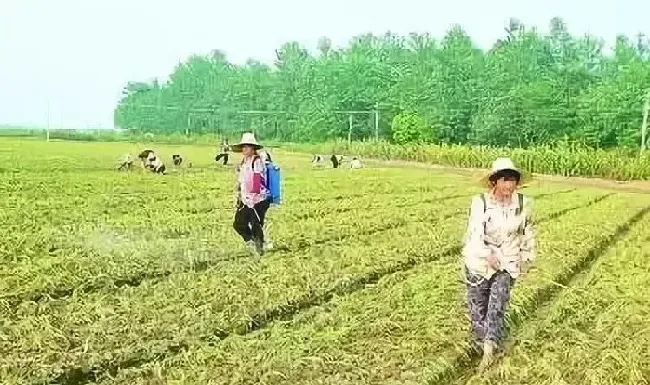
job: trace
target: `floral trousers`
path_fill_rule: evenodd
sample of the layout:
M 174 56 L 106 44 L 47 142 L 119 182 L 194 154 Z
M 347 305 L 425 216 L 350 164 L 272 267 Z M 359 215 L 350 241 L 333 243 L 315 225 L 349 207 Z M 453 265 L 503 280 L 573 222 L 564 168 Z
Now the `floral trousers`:
M 515 281 L 507 271 L 499 271 L 488 279 L 471 273 L 465 268 L 466 283 L 467 285 L 467 300 L 472 332 L 473 343 L 477 347 L 482 346 L 485 341 L 491 341 L 500 346 L 504 336 L 505 326 L 505 316 L 509 303 L 511 294 L 511 290 L 514 285 Z

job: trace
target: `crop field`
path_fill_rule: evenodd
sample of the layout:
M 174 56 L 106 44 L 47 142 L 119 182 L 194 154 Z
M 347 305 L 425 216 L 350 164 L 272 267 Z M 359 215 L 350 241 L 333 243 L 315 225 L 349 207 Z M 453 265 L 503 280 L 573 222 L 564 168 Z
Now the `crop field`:
M 511 333 L 506 357 L 480 379 L 467 352 L 468 323 L 465 308 L 460 251 L 471 196 L 482 190 L 475 178 L 428 168 L 387 167 L 370 161 L 365 169 L 312 169 L 309 155 L 273 152 L 275 161 L 282 167 L 284 204 L 268 212 L 269 234 L 275 248 L 260 259 L 250 256 L 232 228 L 234 168 L 214 164 L 215 147 L 42 141 L 4 138 L 0 140 L 1 206 L 0 258 L 0 384 L 120 384 L 338 384 L 650 384 L 650 268 L 650 196 L 643 194 L 536 179 L 522 191 L 535 199 L 538 246 L 537 268 L 516 283 L 509 319 Z M 165 177 L 138 170 L 115 172 L 117 159 L 126 152 L 136 154 L 146 146 L 161 153 L 171 171 Z M 170 159 L 177 152 L 193 163 L 193 168 L 173 169 Z

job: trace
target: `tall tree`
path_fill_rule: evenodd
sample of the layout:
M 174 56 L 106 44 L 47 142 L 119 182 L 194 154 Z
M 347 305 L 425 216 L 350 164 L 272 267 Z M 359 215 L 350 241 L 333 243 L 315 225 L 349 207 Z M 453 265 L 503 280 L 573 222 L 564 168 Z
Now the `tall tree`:
M 295 141 L 316 141 L 347 137 L 351 115 L 353 140 L 375 136 L 375 105 L 380 107 L 379 134 L 388 140 L 521 146 L 531 146 L 573 139 L 595 147 L 638 146 L 643 99 L 650 86 L 650 47 L 647 36 L 640 34 L 631 38 L 619 35 L 612 55 L 606 55 L 603 40 L 594 36 L 574 37 L 561 17 L 550 19 L 548 34 L 543 34 L 513 18 L 504 27 L 504 35 L 487 51 L 479 50 L 461 26 L 453 26 L 439 41 L 426 34 L 397 35 L 389 32 L 382 35 L 364 34 L 353 37 L 345 47 L 334 47 L 330 38 L 321 37 L 313 54 L 297 42 L 287 42 L 277 49 L 275 62 L 271 66 L 252 60 L 242 65 L 231 64 L 223 52 L 216 50 L 207 55 L 193 55 L 177 66 L 166 81 L 129 81 L 115 110 L 115 123 L 121 127 L 156 132 L 178 132 L 189 128 L 191 132 L 236 133 L 251 128 L 262 136 Z

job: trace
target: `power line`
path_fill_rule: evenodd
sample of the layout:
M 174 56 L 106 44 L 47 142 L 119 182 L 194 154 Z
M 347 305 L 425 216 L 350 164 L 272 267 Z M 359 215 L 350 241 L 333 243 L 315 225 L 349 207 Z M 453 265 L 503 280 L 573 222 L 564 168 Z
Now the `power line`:
M 215 109 L 205 108 L 196 108 L 184 109 L 180 107 L 172 106 L 141 105 L 140 105 L 133 107 L 135 109 L 141 108 L 146 109 L 180 111 L 190 113 L 213 113 L 217 114 L 222 113 L 260 115 L 285 115 L 300 114 L 300 112 L 294 112 L 278 110 L 245 110 L 223 109 L 213 108 Z M 375 109 L 371 110 L 336 110 L 328 111 L 329 113 L 340 114 L 370 114 L 375 113 Z

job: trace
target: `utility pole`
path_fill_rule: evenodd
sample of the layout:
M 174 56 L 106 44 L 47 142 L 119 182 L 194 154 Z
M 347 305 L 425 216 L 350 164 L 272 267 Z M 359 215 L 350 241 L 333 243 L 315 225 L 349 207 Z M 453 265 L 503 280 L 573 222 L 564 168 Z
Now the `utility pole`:
M 650 110 L 650 88 L 646 95 L 646 99 L 644 104 L 643 113 L 643 117 L 641 130 L 642 138 L 641 149 L 641 153 L 645 152 L 646 144 L 646 139 L 648 124 L 648 117 Z
M 348 139 L 348 143 L 351 143 L 352 132 L 353 120 L 352 114 L 350 114 L 349 117 L 349 124 Z
M 47 98 L 47 115 L 46 134 L 46 142 L 49 142 L 50 140 L 50 106 L 49 95 Z
M 375 106 L 375 140 L 378 141 L 379 141 L 379 103 L 376 103 Z

